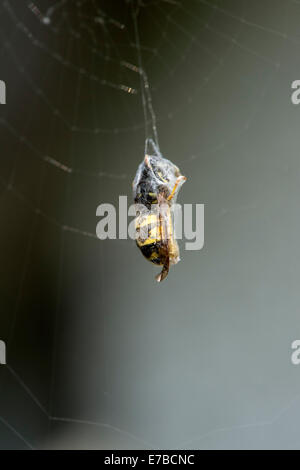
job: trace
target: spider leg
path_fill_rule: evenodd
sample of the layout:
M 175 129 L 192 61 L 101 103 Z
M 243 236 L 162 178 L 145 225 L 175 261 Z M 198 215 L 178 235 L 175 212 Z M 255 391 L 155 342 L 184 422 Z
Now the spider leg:
M 149 157 L 148 155 L 145 155 L 144 161 L 147 167 L 152 171 L 152 167 L 150 162 Z
M 157 282 L 162 282 L 167 276 L 169 272 L 169 266 L 170 266 L 169 262 L 169 258 L 168 256 L 163 266 L 161 273 L 159 273 L 156 277 Z
M 175 184 L 173 189 L 171 193 L 168 197 L 168 200 L 172 200 L 172 199 L 174 196 L 176 192 L 176 190 L 178 186 L 182 181 L 186 181 L 187 178 L 185 176 L 181 176 L 179 177 L 178 177 Z

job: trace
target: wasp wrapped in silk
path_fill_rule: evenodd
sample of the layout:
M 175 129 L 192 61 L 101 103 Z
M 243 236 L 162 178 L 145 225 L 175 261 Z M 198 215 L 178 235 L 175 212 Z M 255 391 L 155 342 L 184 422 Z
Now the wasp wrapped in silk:
M 144 256 L 155 265 L 162 266 L 162 271 L 156 276 L 156 280 L 160 282 L 166 278 L 168 274 L 170 265 L 176 265 L 180 259 L 179 248 L 175 237 L 174 228 L 172 207 L 175 203 L 179 189 L 186 180 L 185 176 L 181 175 L 179 168 L 170 161 L 162 157 L 152 140 L 151 142 L 155 151 L 154 155 L 146 154 L 143 161 L 139 166 L 133 184 L 134 201 L 136 208 L 136 241 L 137 245 Z

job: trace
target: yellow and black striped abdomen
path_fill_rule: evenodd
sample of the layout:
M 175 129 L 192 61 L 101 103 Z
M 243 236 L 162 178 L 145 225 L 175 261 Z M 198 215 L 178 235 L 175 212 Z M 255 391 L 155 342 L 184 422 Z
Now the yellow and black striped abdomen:
M 169 209 L 164 211 L 163 215 L 161 216 L 157 213 L 139 215 L 136 219 L 136 242 L 142 253 L 149 261 L 157 265 L 164 265 L 167 258 L 169 258 L 170 264 L 176 264 L 179 260 L 179 251 L 177 242 L 174 236 L 171 212 Z
M 165 256 L 162 256 L 162 250 L 161 243 L 159 242 L 155 242 L 155 243 L 140 245 L 137 241 L 137 244 L 145 258 L 149 261 L 157 265 L 162 265 L 164 264 Z
M 149 261 L 157 265 L 163 265 L 165 261 L 165 255 L 161 238 L 161 228 L 158 214 L 152 214 L 141 215 L 136 218 L 136 242 L 142 253 Z

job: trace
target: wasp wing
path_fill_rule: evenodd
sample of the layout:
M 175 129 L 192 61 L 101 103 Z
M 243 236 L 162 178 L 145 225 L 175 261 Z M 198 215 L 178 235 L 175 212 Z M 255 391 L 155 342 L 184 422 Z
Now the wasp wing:
M 169 272 L 170 263 L 169 250 L 170 232 L 169 228 L 170 220 L 170 209 L 168 204 L 163 197 L 162 198 L 159 194 L 158 199 L 159 221 L 161 252 L 163 255 L 164 262 L 162 270 L 156 277 L 157 282 L 162 282 L 167 276 Z

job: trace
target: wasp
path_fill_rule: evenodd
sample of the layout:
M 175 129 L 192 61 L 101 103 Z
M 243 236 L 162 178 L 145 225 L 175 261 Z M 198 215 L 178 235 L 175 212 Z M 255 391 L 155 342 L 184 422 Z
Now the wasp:
M 177 194 L 182 184 L 186 181 L 186 177 L 181 174 L 179 168 L 170 161 L 164 158 L 160 155 L 146 155 L 139 167 L 133 182 L 134 200 L 136 211 L 135 227 L 136 231 L 136 244 L 146 259 L 154 264 L 162 267 L 162 271 L 155 277 L 158 282 L 162 281 L 168 276 L 170 265 L 176 265 L 180 260 L 179 248 L 174 234 L 172 206 L 176 201 Z

